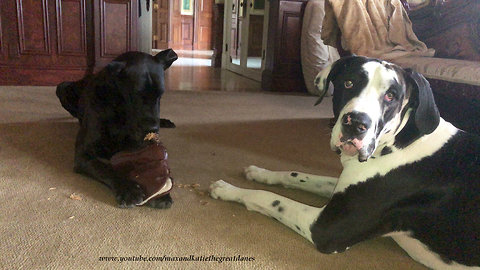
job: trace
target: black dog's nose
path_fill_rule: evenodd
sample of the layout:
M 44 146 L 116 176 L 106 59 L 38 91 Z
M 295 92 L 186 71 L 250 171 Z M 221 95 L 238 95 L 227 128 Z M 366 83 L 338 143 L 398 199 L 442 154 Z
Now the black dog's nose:
M 351 136 L 358 136 L 364 134 L 370 127 L 372 122 L 370 118 L 366 113 L 361 112 L 357 112 L 353 111 L 355 112 L 346 113 L 342 118 L 342 124 L 343 132 Z

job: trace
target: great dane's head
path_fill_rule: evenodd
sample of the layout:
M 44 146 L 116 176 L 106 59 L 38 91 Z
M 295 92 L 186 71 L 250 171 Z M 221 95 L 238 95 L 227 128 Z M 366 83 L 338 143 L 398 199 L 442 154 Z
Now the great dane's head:
M 90 120 L 84 124 L 86 129 L 94 129 L 103 135 L 117 138 L 121 140 L 131 142 L 132 145 L 143 141 L 145 134 L 151 132 L 157 132 L 160 124 L 160 98 L 165 91 L 164 78 L 164 72 L 178 57 L 173 50 L 169 49 L 160 52 L 154 56 L 140 52 L 126 52 L 117 57 L 96 74 L 90 75 L 76 82 L 65 82 L 57 85 L 57 94 L 64 108 L 81 122 L 86 119 Z
M 438 125 L 440 117 L 428 81 L 417 72 L 405 70 L 398 66 L 381 60 L 357 56 L 351 56 L 340 59 L 320 72 L 315 79 L 315 83 L 322 96 L 317 103 L 321 101 L 331 81 L 334 87 L 333 109 L 336 122 L 333 128 L 330 144 L 333 150 L 352 156 L 358 154 L 358 160 L 362 162 L 368 160 L 380 144 L 384 144 L 388 141 L 393 143 L 398 147 L 403 147 L 422 135 L 432 133 Z

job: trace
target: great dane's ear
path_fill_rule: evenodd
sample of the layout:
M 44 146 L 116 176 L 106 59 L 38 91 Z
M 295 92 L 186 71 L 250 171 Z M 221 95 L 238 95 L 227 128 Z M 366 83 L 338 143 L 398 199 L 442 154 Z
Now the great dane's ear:
M 418 130 L 423 134 L 429 134 L 435 130 L 439 123 L 440 119 L 440 115 L 437 107 L 435 103 L 433 94 L 429 83 L 424 76 L 417 72 L 407 69 L 406 74 L 407 87 L 410 88 L 411 94 L 409 102 L 411 103 L 411 107 L 414 107 L 415 124 Z
M 171 66 L 173 62 L 177 60 L 178 59 L 178 55 L 171 49 L 167 49 L 160 52 L 156 55 L 154 56 L 157 61 L 163 64 L 165 70 Z
M 328 90 L 329 84 L 331 80 L 330 73 L 331 70 L 335 63 L 332 63 L 321 71 L 319 72 L 315 78 L 314 84 L 319 93 L 319 98 L 314 105 L 316 106 L 317 105 L 321 103 Z
M 115 60 L 111 62 L 106 66 L 106 69 L 109 73 L 113 75 L 117 75 L 125 68 L 126 64 L 125 62 L 121 61 L 115 61 Z

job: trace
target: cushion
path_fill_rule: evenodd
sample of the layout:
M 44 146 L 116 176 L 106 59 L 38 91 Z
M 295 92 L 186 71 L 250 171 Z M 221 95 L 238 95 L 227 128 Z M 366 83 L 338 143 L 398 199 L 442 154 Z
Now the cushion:
M 403 58 L 399 58 L 392 61 L 404 68 L 410 68 L 422 74 L 427 78 L 442 80 L 453 82 L 480 86 L 480 62 L 452 59 L 424 57 L 407 57 Z

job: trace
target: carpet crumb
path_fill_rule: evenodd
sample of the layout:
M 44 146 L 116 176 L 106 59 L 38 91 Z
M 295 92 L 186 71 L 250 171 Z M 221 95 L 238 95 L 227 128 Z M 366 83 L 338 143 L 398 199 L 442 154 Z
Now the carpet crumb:
M 56 187 L 50 187 L 49 190 L 51 191 L 52 190 L 56 190 Z
M 82 200 L 82 197 L 76 194 L 77 193 L 72 193 L 69 197 L 70 199 L 75 200 Z
M 71 216 L 67 219 L 71 219 L 75 218 L 75 216 Z

